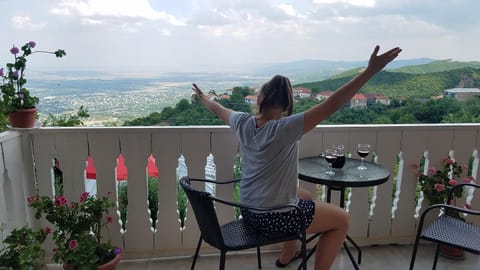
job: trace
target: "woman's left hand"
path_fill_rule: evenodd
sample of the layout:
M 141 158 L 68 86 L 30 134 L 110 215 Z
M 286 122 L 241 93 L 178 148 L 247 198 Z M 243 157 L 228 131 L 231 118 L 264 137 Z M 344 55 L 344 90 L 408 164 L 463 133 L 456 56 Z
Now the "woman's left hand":
M 368 69 L 376 73 L 377 72 L 383 69 L 385 66 L 396 58 L 402 50 L 398 47 L 392 49 L 380 55 L 377 55 L 378 51 L 379 51 L 380 47 L 377 45 L 374 50 L 370 57 L 368 65 Z

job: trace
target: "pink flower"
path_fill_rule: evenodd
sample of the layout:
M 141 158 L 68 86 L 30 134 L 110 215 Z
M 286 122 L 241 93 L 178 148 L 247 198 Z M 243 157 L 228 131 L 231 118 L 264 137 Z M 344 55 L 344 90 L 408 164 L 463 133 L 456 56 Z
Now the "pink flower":
M 433 174 L 435 174 L 437 171 L 435 167 L 431 166 L 428 168 L 428 173 Z
M 474 180 L 473 176 L 468 176 L 462 179 L 463 184 L 464 183 L 470 183 L 474 181 Z
M 89 192 L 83 192 L 80 197 L 80 203 L 84 202 L 89 196 Z
M 59 207 L 63 206 L 67 204 L 67 199 L 65 197 L 61 196 L 57 196 L 56 195 L 54 205 L 57 207 Z
M 434 184 L 434 188 L 437 192 L 441 192 L 445 190 L 445 186 L 444 184 L 440 184 L 436 183 L 438 184 Z
M 448 181 L 448 184 L 452 186 L 456 186 L 457 185 L 457 181 L 453 179 L 452 179 Z
M 77 247 L 77 240 L 70 240 L 69 245 L 69 249 L 71 250 L 75 250 Z
M 37 200 L 38 198 L 34 196 L 30 196 L 32 197 L 28 197 L 27 200 L 29 206 L 35 201 L 39 201 Z
M 108 223 L 112 223 L 112 216 L 107 216 L 106 218 Z
M 421 177 L 423 174 L 419 172 L 418 172 L 416 176 L 417 176 L 417 178 Z
M 453 164 L 454 162 L 454 160 L 450 159 L 444 159 L 444 163 L 449 164 Z
M 72 202 L 69 207 L 71 208 L 69 209 L 74 209 L 75 208 L 75 204 Z
M 45 234 L 48 234 L 52 232 L 50 231 L 52 231 L 50 227 L 46 226 L 44 229 Z

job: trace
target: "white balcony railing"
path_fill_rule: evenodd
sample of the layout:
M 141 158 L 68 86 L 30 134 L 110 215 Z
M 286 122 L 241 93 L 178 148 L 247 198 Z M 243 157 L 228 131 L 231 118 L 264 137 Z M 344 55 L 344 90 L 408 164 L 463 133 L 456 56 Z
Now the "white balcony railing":
M 124 248 L 127 257 L 134 258 L 191 254 L 198 238 L 198 231 L 193 213 L 188 210 L 184 230 L 181 230 L 177 210 L 177 191 L 176 182 L 180 156 L 184 159 L 189 176 L 204 177 L 208 158 L 214 161 L 214 166 L 209 162 L 208 174 L 212 175 L 212 167 L 217 179 L 231 179 L 235 157 L 238 153 L 238 143 L 229 127 L 204 126 L 199 127 L 60 128 L 43 128 L 24 131 L 10 131 L 0 134 L 0 144 L 2 153 L 0 165 L 0 221 L 4 238 L 13 228 L 28 224 L 32 226 L 44 226 L 43 222 L 37 222 L 26 203 L 26 198 L 34 193 L 37 187 L 41 195 L 53 195 L 53 159 L 59 160 L 64 180 L 64 194 L 69 198 L 77 198 L 85 189 L 85 168 L 88 157 L 92 157 L 95 163 L 97 192 L 103 194 L 116 191 L 116 163 L 120 153 L 125 159 L 125 165 L 128 170 L 128 210 L 126 231 L 122 233 L 120 223 L 115 221 L 110 231 L 113 243 Z M 478 157 L 480 124 L 464 124 L 436 125 L 365 125 L 319 126 L 301 140 L 300 157 L 318 155 L 325 147 L 335 143 L 344 143 L 347 152 L 355 153 L 355 145 L 360 142 L 371 143 L 377 161 L 392 172 L 389 181 L 375 188 L 354 188 L 349 194 L 348 210 L 351 217 L 350 235 L 362 245 L 400 243 L 409 243 L 413 241 L 417 222 L 416 215 L 426 203 L 416 204 L 417 179 L 411 167 L 425 155 L 432 166 L 440 167 L 449 152 L 461 164 L 470 164 L 473 177 L 478 180 Z M 155 157 L 159 173 L 159 205 L 157 230 L 152 230 L 147 205 L 147 161 L 150 154 Z M 232 208 L 219 208 L 220 221 L 230 220 L 235 214 Z M 467 192 L 465 198 L 475 207 L 480 207 L 480 197 Z M 217 187 L 217 196 L 232 198 L 233 189 Z M 315 193 L 319 187 L 302 182 L 301 184 Z M 338 200 L 339 196 L 334 196 L 332 200 Z M 470 220 L 477 224 L 480 220 Z

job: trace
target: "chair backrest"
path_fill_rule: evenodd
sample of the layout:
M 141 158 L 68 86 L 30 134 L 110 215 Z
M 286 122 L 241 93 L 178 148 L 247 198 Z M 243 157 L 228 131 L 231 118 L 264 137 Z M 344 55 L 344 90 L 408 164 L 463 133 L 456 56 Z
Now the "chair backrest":
M 223 237 L 218 220 L 211 195 L 210 193 L 196 189 L 191 185 L 189 177 L 185 176 L 180 179 L 179 182 L 186 194 L 192 208 L 198 224 L 201 233 L 204 241 L 213 246 L 217 248 L 221 249 L 225 246 Z

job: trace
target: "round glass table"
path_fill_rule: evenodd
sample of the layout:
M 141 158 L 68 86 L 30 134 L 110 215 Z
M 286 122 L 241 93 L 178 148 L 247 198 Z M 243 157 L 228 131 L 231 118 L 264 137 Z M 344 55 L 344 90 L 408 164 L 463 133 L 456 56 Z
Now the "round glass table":
M 330 188 L 353 187 L 365 187 L 378 185 L 386 182 L 390 176 L 390 172 L 382 166 L 368 161 L 364 161 L 364 166 L 368 169 L 360 171 L 356 168 L 360 165 L 360 160 L 358 159 L 347 158 L 344 166 L 340 169 L 333 169 L 336 173 L 333 175 L 325 174 L 328 170 L 328 164 L 325 160 L 325 158 L 318 156 L 320 157 L 310 157 L 299 159 L 298 171 L 299 173 L 299 179 L 312 183 L 325 185 Z
M 382 166 L 368 161 L 364 161 L 365 170 L 356 169 L 362 162 L 358 159 L 347 158 L 344 166 L 340 169 L 333 169 L 336 173 L 333 175 L 326 174 L 330 167 L 323 156 L 303 158 L 299 159 L 298 168 L 298 179 L 316 184 L 326 185 L 327 191 L 327 202 L 331 203 L 331 190 L 340 191 L 340 199 L 339 206 L 343 208 L 345 199 L 345 190 L 349 187 L 369 187 L 385 183 L 390 176 L 390 172 Z M 346 239 L 358 250 L 358 257 L 356 261 L 348 248 L 345 241 L 343 245 L 355 269 L 359 269 L 359 265 L 361 262 L 361 249 L 350 236 L 346 235 Z M 319 235 L 318 233 L 307 240 L 308 243 Z M 314 248 L 308 253 L 308 258 L 313 254 Z

